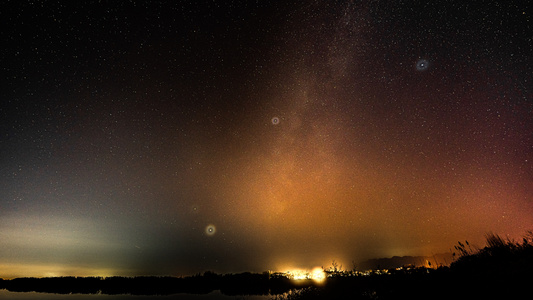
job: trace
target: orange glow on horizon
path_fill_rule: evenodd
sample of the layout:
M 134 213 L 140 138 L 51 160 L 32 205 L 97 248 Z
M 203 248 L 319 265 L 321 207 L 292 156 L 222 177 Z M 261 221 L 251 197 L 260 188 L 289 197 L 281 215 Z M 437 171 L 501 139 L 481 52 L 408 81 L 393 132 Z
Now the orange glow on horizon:
M 0 264 L 0 269 L 2 272 L 0 278 L 7 279 L 11 279 L 19 277 L 34 277 L 38 278 L 45 277 L 62 277 L 66 276 L 87 277 L 102 277 L 121 276 L 125 276 L 126 272 L 120 272 L 116 270 L 108 268 L 101 268 L 79 267 L 59 265 L 35 264 L 5 263 L 7 264 Z

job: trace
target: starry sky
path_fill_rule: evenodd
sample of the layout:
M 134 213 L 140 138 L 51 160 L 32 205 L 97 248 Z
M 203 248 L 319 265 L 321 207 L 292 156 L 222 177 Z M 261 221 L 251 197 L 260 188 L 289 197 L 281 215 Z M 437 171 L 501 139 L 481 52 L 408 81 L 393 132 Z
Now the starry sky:
M 350 268 L 352 261 L 404 255 L 429 255 L 450 251 L 459 240 L 482 246 L 487 231 L 517 239 L 533 227 L 533 123 L 531 5 L 523 1 L 397 1 L 393 0 L 327 1 L 21 1 L 0 3 L 1 66 L 0 107 L 0 277 L 81 275 L 186 275 L 204 271 L 229 272 L 279 270 L 330 265 L 333 259 Z

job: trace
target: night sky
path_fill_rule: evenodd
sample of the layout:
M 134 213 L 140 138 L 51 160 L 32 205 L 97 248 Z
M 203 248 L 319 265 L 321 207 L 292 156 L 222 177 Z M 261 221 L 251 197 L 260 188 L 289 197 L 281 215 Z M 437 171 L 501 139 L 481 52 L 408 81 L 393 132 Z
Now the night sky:
M 377 257 L 436 254 L 450 251 L 459 239 L 481 247 L 487 231 L 518 240 L 533 224 L 533 89 L 531 4 L 526 1 L 398 1 L 394 0 L 328 1 L 19 1 L 0 3 L 1 66 L 0 107 L 0 277 L 81 275 L 185 275 L 211 270 L 224 273 L 329 266 L 333 259 L 350 269 L 355 262 Z

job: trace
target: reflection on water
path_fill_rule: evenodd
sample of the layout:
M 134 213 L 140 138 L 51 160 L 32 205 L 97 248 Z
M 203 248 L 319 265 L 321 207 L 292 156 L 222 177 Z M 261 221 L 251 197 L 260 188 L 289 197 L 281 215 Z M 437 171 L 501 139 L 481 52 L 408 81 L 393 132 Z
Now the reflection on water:
M 271 299 L 271 296 L 228 296 L 221 294 L 218 290 L 205 295 L 183 294 L 170 295 L 166 296 L 144 296 L 122 295 L 107 295 L 101 294 L 97 295 L 75 294 L 64 295 L 58 294 L 53 294 L 30 292 L 10 292 L 6 290 L 0 290 L 0 299 L 25 300 L 102 300 L 175 300 L 183 300 L 187 299 L 202 300 L 231 300 L 235 299 L 252 300 L 264 300 Z

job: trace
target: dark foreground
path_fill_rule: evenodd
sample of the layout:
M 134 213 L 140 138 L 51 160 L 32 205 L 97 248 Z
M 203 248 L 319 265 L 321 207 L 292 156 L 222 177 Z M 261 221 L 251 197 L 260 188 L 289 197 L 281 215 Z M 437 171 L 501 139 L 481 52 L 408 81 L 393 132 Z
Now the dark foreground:
M 255 274 L 249 273 L 221 275 L 210 272 L 200 275 L 185 277 L 153 277 L 149 276 L 137 277 L 62 277 L 40 278 L 17 278 L 10 280 L 0 280 L 0 287 L 13 292 L 38 292 L 62 294 L 101 294 L 116 295 L 120 294 L 143 295 L 168 295 L 181 293 L 198 294 L 207 294 L 217 290 L 226 295 L 264 295 L 285 293 L 292 288 L 291 281 L 287 278 L 269 278 L 269 274 Z
M 180 293 L 206 294 L 219 289 L 223 295 L 270 295 L 275 299 L 395 299 L 403 297 L 413 299 L 496 299 L 523 298 L 531 294 L 531 284 L 533 280 L 533 234 L 529 233 L 521 243 L 506 241 L 495 235 L 487 235 L 487 247 L 473 251 L 468 242 L 458 244 L 455 248 L 457 252 L 457 260 L 449 267 L 442 267 L 435 269 L 405 267 L 377 272 L 365 276 L 361 273 L 338 271 L 328 273 L 329 277 L 322 282 L 317 282 L 310 280 L 292 280 L 283 276 L 268 273 L 256 274 L 249 273 L 220 275 L 211 272 L 189 277 L 109 277 L 105 278 L 97 277 L 18 278 L 10 280 L 0 280 L 0 288 L 15 292 L 38 292 L 64 294 L 95 294 L 168 295 Z

